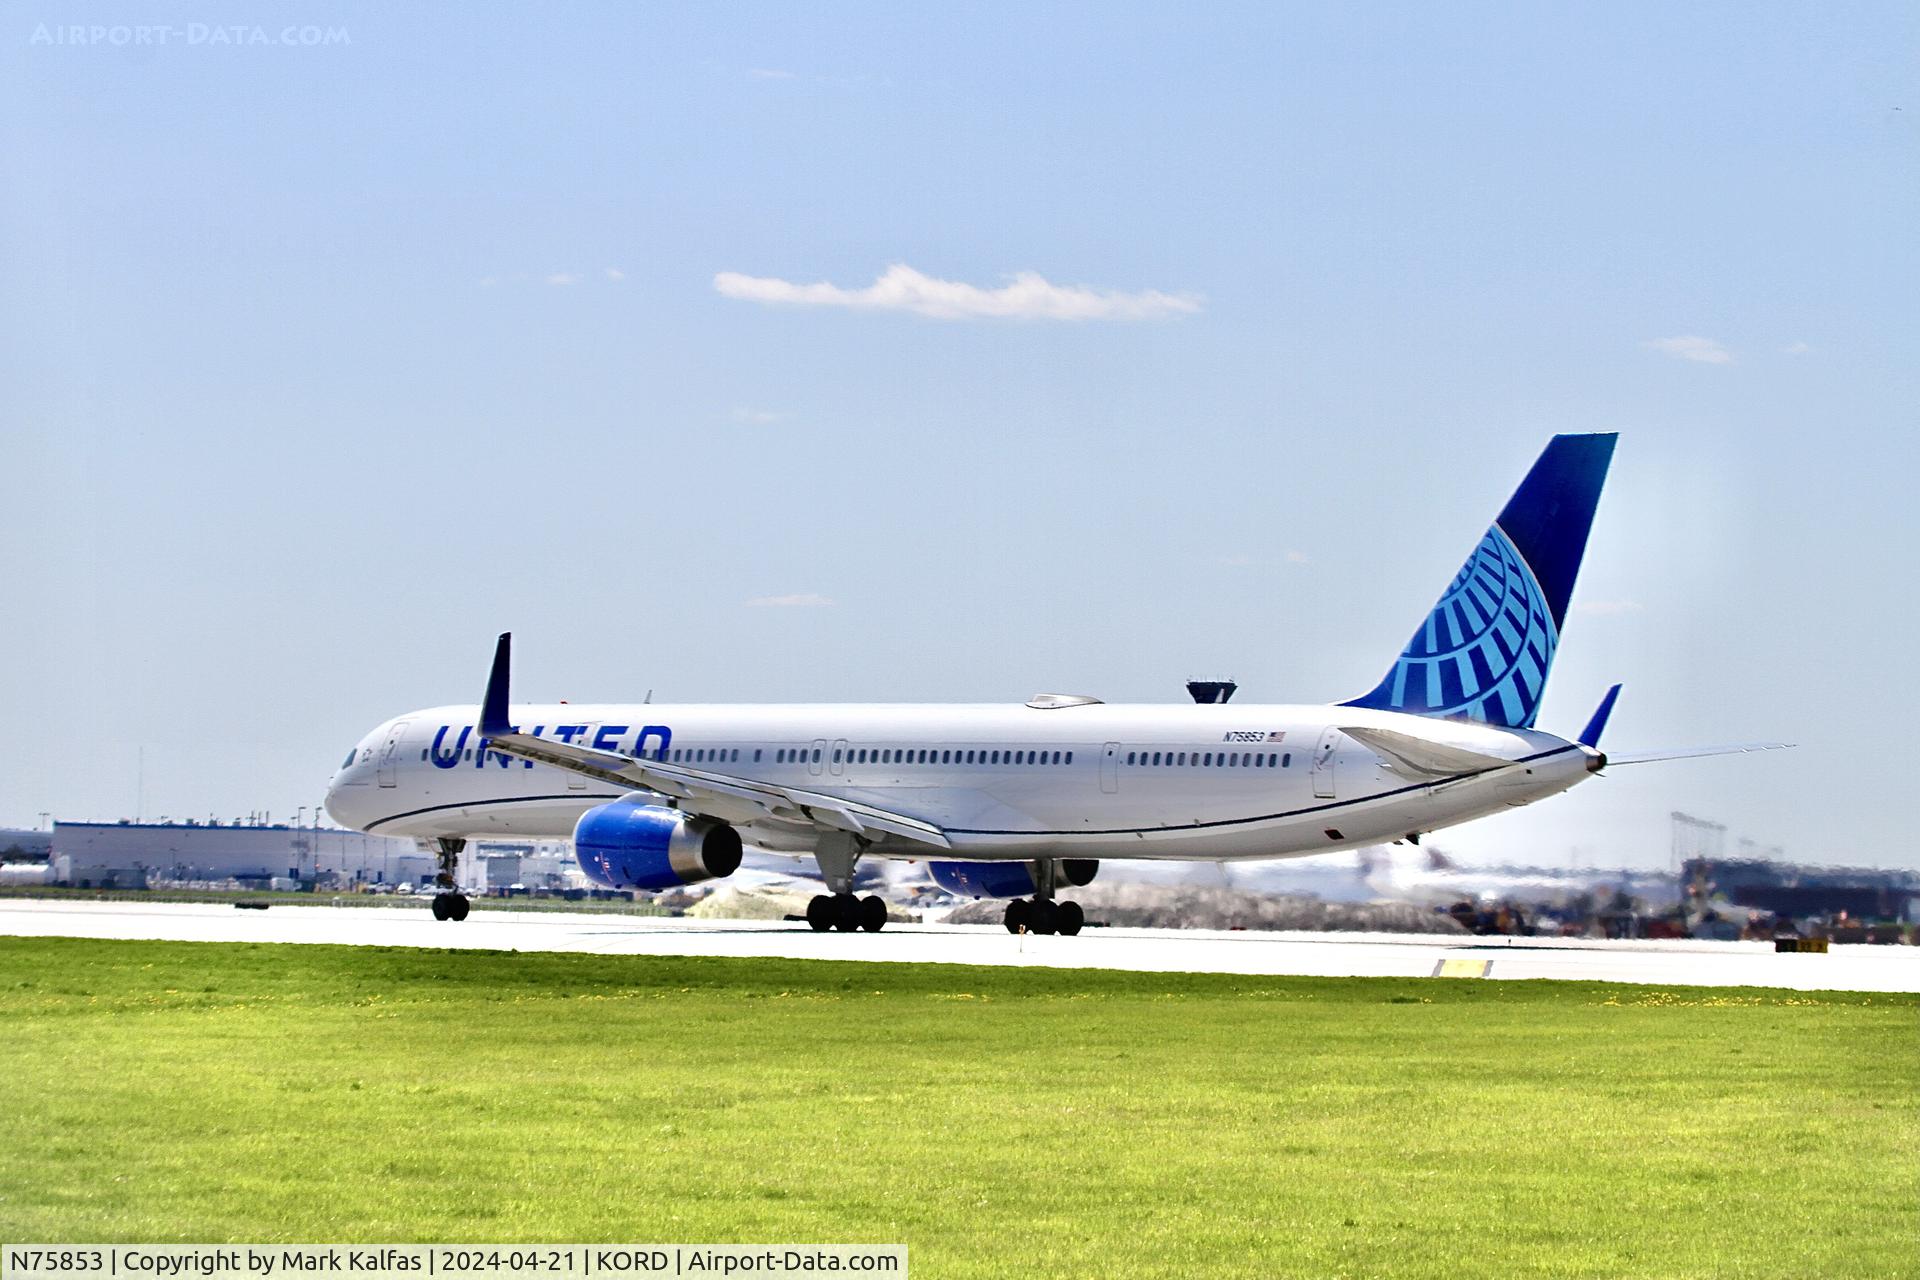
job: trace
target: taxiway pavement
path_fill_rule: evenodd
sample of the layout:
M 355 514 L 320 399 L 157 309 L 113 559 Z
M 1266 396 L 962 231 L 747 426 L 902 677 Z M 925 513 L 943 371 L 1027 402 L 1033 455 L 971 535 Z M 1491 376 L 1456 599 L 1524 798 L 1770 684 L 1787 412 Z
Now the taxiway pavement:
M 1615 941 L 1341 933 L 1285 933 L 1091 928 L 1074 938 L 1014 936 L 995 926 L 890 924 L 881 934 L 816 934 L 800 923 L 706 920 L 478 907 L 464 922 L 435 922 L 426 909 L 275 905 L 266 910 L 240 910 L 229 904 L 0 900 L 0 934 L 18 936 L 362 945 L 639 955 L 764 957 L 1310 976 L 1469 977 L 1920 993 L 1920 947 L 1839 945 L 1826 954 L 1776 953 L 1768 943 L 1696 941 Z

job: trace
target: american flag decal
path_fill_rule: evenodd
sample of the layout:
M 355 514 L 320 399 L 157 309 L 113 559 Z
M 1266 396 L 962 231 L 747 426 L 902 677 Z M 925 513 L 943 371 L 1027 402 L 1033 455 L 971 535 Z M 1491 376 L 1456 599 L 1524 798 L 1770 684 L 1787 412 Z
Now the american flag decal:
M 1267 741 L 1276 743 L 1284 740 L 1285 736 L 1285 731 L 1271 731 L 1267 736 Z

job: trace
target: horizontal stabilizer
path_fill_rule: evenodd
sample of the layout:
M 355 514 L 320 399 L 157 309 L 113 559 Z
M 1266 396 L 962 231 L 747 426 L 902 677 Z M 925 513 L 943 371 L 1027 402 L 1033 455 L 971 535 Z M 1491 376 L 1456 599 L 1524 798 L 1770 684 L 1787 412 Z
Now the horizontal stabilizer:
M 1608 689 L 1601 702 L 1577 740 L 1583 745 L 1593 748 L 1597 748 L 1622 687 L 1617 683 Z
M 1753 743 L 1668 749 L 1629 753 L 1606 753 L 1606 767 L 1680 759 L 1759 752 L 1792 748 L 1796 744 L 1780 742 Z
M 1368 727 L 1340 726 L 1340 731 L 1385 757 L 1397 771 L 1428 777 L 1437 777 L 1481 773 L 1510 766 L 1514 761 L 1440 743 L 1395 731 Z

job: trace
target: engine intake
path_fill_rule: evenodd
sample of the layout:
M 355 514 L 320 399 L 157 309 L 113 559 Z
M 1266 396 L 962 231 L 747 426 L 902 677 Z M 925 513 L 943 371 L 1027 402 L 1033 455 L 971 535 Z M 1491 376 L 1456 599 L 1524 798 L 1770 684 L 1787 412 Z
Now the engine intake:
M 583 814 L 575 827 L 574 846 L 578 863 L 590 879 L 612 888 L 655 891 L 730 875 L 740 866 L 743 850 L 739 833 L 727 823 L 695 816 L 633 796 L 601 805 Z

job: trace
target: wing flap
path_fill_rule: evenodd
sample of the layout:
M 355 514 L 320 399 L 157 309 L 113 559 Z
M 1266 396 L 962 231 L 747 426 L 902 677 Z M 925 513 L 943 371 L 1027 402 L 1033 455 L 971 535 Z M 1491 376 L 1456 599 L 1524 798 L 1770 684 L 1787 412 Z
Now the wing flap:
M 1513 761 L 1390 730 L 1359 726 L 1340 726 L 1339 730 L 1384 757 L 1397 772 L 1423 778 L 1432 778 L 1481 773 L 1512 766 Z

